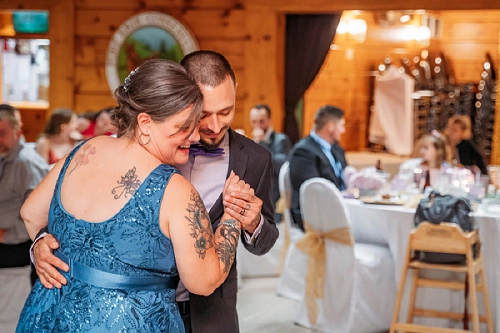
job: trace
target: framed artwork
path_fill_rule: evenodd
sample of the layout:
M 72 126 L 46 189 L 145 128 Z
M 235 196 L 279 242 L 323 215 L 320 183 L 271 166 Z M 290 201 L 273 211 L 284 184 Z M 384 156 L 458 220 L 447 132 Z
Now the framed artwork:
M 187 54 L 199 49 L 198 45 L 194 37 L 187 27 L 171 16 L 160 12 L 143 12 L 128 19 L 118 28 L 112 37 L 108 46 L 106 57 L 106 75 L 109 87 L 112 92 L 121 84 L 130 72 L 138 67 L 143 60 L 156 58 L 172 60 L 178 62 Z

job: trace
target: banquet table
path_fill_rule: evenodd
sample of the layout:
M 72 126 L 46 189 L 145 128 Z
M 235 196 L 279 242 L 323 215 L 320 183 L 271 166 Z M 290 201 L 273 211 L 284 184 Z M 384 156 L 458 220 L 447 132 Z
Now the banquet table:
M 410 233 L 414 226 L 413 220 L 415 212 L 415 208 L 407 208 L 402 206 L 366 204 L 356 199 L 346 199 L 351 222 L 351 229 L 356 242 L 382 244 L 388 246 L 395 264 L 396 282 L 395 288 L 398 288 L 403 266 Z M 484 260 L 486 279 L 495 333 L 500 331 L 500 214 L 486 213 L 480 209 L 472 214 L 475 228 L 479 229 L 479 234 L 482 245 L 482 252 Z M 449 290 L 442 290 L 423 288 L 418 293 L 416 302 L 418 307 L 424 304 L 428 308 L 456 312 L 463 312 L 464 306 L 463 297 L 463 291 Z M 416 318 L 414 322 L 430 325 L 435 324 L 440 326 L 444 325 L 454 328 L 460 328 L 461 323 L 442 319 L 428 319 Z M 403 300 L 401 316 L 405 320 L 408 304 L 409 286 L 411 275 L 410 273 L 406 282 L 405 295 Z M 438 277 L 455 278 L 464 278 L 458 273 L 439 272 Z M 480 314 L 484 313 L 482 296 L 479 292 L 478 302 Z M 486 332 L 486 326 L 481 323 L 481 332 Z M 430 272 L 431 276 L 436 272 Z

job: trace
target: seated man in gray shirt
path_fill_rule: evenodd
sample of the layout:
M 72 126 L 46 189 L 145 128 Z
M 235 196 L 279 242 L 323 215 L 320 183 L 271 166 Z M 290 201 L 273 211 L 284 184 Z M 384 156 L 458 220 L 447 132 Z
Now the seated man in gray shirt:
M 41 181 L 49 171 L 49 166 L 36 152 L 32 147 L 27 147 L 21 136 L 21 128 L 14 108 L 6 104 L 0 104 L 0 189 L 0 244 L 0 268 L 22 267 L 30 264 L 29 250 L 31 243 L 23 221 L 20 215 L 20 209 L 24 202 L 31 192 Z M 31 277 L 33 282 L 36 275 Z

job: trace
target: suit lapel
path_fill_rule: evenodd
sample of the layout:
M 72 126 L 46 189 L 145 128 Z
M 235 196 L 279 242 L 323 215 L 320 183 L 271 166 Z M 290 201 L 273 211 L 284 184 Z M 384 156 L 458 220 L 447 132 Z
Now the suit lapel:
M 328 165 L 331 167 L 333 174 L 335 174 L 333 168 L 331 165 L 330 161 L 321 148 L 321 146 L 311 137 L 309 137 L 311 142 L 312 142 L 312 146 L 316 151 L 316 152 L 321 158 L 324 164 Z
M 275 147 L 273 147 L 275 143 L 275 139 L 276 133 L 274 130 L 269 137 L 269 140 L 267 144 L 268 146 L 273 148 L 274 151 L 275 149 Z
M 331 173 L 330 175 L 332 181 L 338 188 L 340 184 L 339 178 L 336 176 L 335 171 L 333 167 L 330 162 L 330 161 L 321 148 L 321 147 L 313 138 L 309 136 L 310 140 L 313 144 L 312 145 L 316 151 L 318 155 L 322 160 L 324 164 L 329 166 L 329 171 L 330 169 Z M 333 158 L 337 158 L 335 154 Z M 332 152 L 333 154 L 333 150 L 332 148 Z
M 335 159 L 341 163 L 342 167 L 345 167 L 345 159 L 343 155 L 342 157 L 342 152 L 339 150 L 341 149 L 337 144 L 333 144 L 335 145 L 332 145 L 332 150 L 331 150 L 333 155 Z
M 229 136 L 229 163 L 228 172 L 226 176 L 226 180 L 232 170 L 233 171 L 242 179 L 244 178 L 245 174 L 248 157 L 243 151 L 244 145 L 236 134 L 235 134 L 230 128 L 228 132 Z M 218 225 L 220 219 L 224 212 L 222 200 L 222 192 L 221 194 L 210 211 L 209 215 L 214 228 Z

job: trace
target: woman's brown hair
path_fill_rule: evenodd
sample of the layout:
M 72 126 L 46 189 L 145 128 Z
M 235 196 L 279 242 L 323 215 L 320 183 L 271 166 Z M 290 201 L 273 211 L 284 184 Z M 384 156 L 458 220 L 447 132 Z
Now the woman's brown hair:
M 56 108 L 52 114 L 45 128 L 44 135 L 48 136 L 60 134 L 61 130 L 61 125 L 69 123 L 71 119 L 75 114 L 72 109 L 66 108 Z
M 125 79 L 125 83 L 117 88 L 114 93 L 118 105 L 114 110 L 113 121 L 118 130 L 117 137 L 135 132 L 137 117 L 140 113 L 147 113 L 154 122 L 161 122 L 192 105 L 190 116 L 186 122 L 178 131 L 188 130 L 193 123 L 198 124 L 201 114 L 203 99 L 202 92 L 194 80 L 190 77 L 182 66 L 172 61 L 163 59 L 151 59 L 145 61 Z

